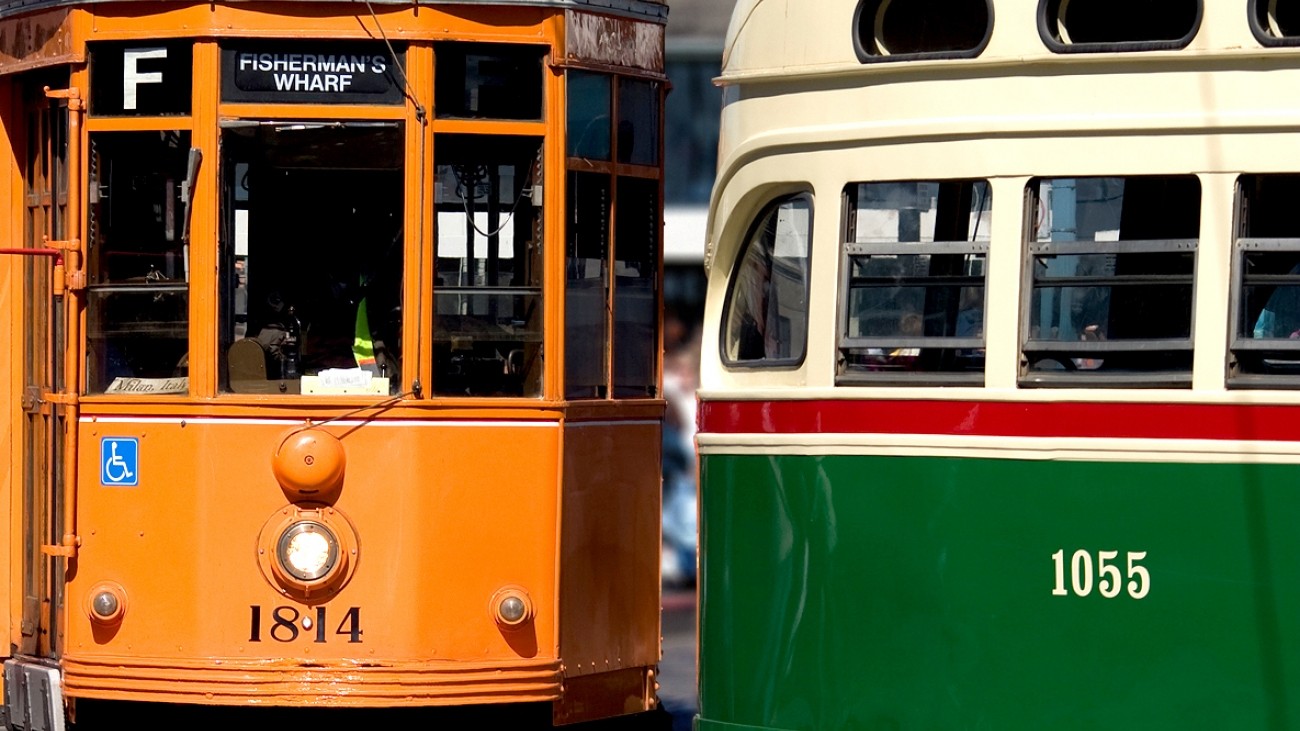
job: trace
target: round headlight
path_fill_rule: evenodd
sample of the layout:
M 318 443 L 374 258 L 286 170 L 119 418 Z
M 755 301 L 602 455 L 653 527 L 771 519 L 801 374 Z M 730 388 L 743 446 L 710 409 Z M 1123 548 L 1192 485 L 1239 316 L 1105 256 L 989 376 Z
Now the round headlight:
M 289 505 L 276 510 L 267 520 L 258 536 L 257 560 L 265 578 L 281 593 L 310 604 L 333 595 L 349 582 L 357 566 L 360 544 L 356 531 L 347 517 L 332 506 L 314 505 Z
M 278 542 L 277 557 L 284 570 L 293 577 L 303 581 L 315 581 L 329 574 L 338 561 L 339 543 L 335 535 L 323 524 L 312 521 L 301 521 L 291 525 L 282 533 Z

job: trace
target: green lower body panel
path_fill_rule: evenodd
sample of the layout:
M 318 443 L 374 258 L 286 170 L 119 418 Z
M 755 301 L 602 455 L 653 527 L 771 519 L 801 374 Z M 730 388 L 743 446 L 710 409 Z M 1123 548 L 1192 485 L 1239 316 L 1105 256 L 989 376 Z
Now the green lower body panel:
M 868 456 L 706 455 L 701 457 L 700 731 L 751 729 L 894 731 L 951 729 L 1264 730 L 1300 729 L 1300 465 L 1149 463 Z

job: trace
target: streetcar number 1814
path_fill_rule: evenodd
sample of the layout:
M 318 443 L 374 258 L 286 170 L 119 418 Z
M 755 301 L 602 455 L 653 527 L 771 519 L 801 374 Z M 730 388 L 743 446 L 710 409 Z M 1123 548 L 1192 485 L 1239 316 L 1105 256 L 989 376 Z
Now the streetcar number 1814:
M 310 636 L 315 643 L 324 643 L 336 636 L 346 637 L 347 643 L 361 643 L 360 607 L 349 607 L 332 631 L 328 632 L 327 606 L 319 606 L 302 610 L 291 605 L 277 606 L 264 613 L 264 608 L 259 605 L 250 605 L 250 642 L 262 642 L 264 636 L 274 641 L 286 643 Z

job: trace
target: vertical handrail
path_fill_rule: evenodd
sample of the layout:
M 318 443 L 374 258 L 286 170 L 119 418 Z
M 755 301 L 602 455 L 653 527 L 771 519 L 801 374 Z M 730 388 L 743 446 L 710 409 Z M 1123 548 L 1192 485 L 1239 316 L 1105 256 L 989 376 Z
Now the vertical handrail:
M 65 303 L 64 374 L 61 402 L 65 414 L 64 435 L 63 533 L 59 545 L 47 547 L 48 554 L 75 559 L 80 541 L 76 533 L 79 400 L 81 337 L 81 313 L 86 282 L 84 248 L 80 236 L 81 211 L 80 180 L 81 135 L 80 114 L 85 106 L 78 89 L 52 90 L 46 86 L 45 95 L 52 99 L 65 99 L 68 112 L 67 215 L 67 241 L 50 242 L 51 246 L 64 250 Z

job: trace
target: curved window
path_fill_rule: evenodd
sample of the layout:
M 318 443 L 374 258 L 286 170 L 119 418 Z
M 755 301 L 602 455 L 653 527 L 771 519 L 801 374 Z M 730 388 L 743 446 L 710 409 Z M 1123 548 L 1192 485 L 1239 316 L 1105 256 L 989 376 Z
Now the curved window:
M 1189 387 L 1191 381 L 1194 280 L 1200 216 L 1201 189 L 1194 175 L 1034 179 L 1028 184 L 1029 234 L 1021 384 L 1027 386 Z
M 1261 44 L 1273 46 L 1300 45 L 1300 0 L 1251 0 L 1249 15 L 1252 32 Z
M 1046 45 L 1056 53 L 1165 50 L 1185 47 L 1197 33 L 1202 17 L 1202 7 L 1199 0 L 1042 0 L 1039 9 L 1039 31 Z
M 992 28 L 992 12 L 987 0 L 862 0 L 855 11 L 854 36 L 855 49 L 862 62 L 888 60 L 898 57 L 914 58 L 974 57 L 986 47 Z
M 947 383 L 978 384 L 983 379 L 985 278 L 990 228 L 991 197 L 988 183 L 981 180 L 918 181 L 850 184 L 846 189 L 846 228 L 842 246 L 839 361 L 837 384 L 891 382 L 923 384 Z
M 806 351 L 812 209 L 811 196 L 798 193 L 769 204 L 748 234 L 730 282 L 723 319 L 722 348 L 723 361 L 730 365 L 798 365 Z

